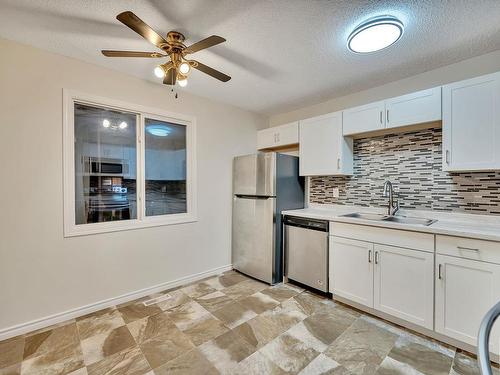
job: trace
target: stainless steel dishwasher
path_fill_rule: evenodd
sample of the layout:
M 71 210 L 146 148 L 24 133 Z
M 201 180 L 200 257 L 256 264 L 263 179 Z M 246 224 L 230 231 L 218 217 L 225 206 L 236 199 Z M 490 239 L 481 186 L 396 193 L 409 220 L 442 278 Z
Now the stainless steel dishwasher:
M 283 223 L 284 223 L 285 265 L 285 276 L 289 279 L 306 285 L 324 292 L 328 292 L 328 221 L 289 216 L 285 216 Z

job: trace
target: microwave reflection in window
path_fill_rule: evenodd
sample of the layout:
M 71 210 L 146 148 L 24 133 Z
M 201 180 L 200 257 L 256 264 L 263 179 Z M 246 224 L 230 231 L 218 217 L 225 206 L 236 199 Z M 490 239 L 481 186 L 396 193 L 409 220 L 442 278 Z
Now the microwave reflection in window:
M 117 111 L 83 104 L 75 103 L 74 108 L 75 158 L 75 224 L 82 224 L 121 220 L 137 219 L 136 185 L 136 132 L 137 114 Z

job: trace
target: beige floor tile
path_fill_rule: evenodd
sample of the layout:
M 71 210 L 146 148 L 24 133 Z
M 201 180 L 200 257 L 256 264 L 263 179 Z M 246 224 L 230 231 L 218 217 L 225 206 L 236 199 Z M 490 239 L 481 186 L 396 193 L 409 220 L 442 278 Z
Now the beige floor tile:
M 251 295 L 243 298 L 239 300 L 242 305 L 250 309 L 256 313 L 259 314 L 265 311 L 272 309 L 278 305 L 279 305 L 279 301 L 276 300 L 270 296 L 266 294 L 260 292 Z
M 204 283 L 210 287 L 216 290 L 221 290 L 228 286 L 226 286 L 222 284 L 220 280 L 220 276 L 217 276 L 213 277 L 203 280 Z
M 73 323 L 57 327 L 57 328 L 26 337 L 24 348 L 24 354 L 23 356 L 25 360 L 31 358 L 37 357 L 45 353 L 63 351 L 68 348 L 72 349 L 74 346 L 79 344 L 79 338 L 77 330 L 76 323 Z
M 209 283 L 202 281 L 204 282 L 199 282 L 195 284 L 190 285 L 181 289 L 181 291 L 187 295 L 192 298 L 197 298 L 214 292 L 218 289 L 213 288 Z
M 268 285 L 264 283 L 251 279 L 246 280 L 229 287 L 222 290 L 226 295 L 234 299 L 238 299 L 246 297 L 262 290 L 268 287 Z
M 270 320 L 272 323 L 280 333 L 284 332 L 296 324 L 303 320 L 307 318 L 307 316 L 302 310 L 300 306 L 292 299 L 286 301 L 272 310 L 268 310 L 260 315 L 263 316 Z
M 110 331 L 93 336 L 81 341 L 81 345 L 83 353 L 84 361 L 87 366 L 119 352 L 127 348 L 136 346 L 136 343 L 130 332 L 126 326 L 121 326 Z
M 95 312 L 76 319 L 80 339 L 85 339 L 89 337 L 107 332 L 115 328 L 125 325 L 125 323 L 119 311 L 114 307 Z
M 185 330 L 195 322 L 204 317 L 210 316 L 210 313 L 198 303 L 194 301 L 176 307 L 167 311 L 167 315 L 178 328 L 182 330 Z
M 0 369 L 6 368 L 21 362 L 23 359 L 25 340 L 23 336 L 18 336 L 4 341 L 0 341 Z
M 65 375 L 88 375 L 87 368 L 85 367 L 81 367 L 83 368 L 78 369 L 67 374 Z
M 213 366 L 199 351 L 198 349 L 194 349 L 174 359 L 159 367 L 154 369 L 155 375 L 197 375 L 201 374 L 206 375 L 217 375 L 218 371 Z
M 146 359 L 139 348 L 135 347 L 133 348 L 129 348 L 106 358 L 87 367 L 88 375 L 143 375 L 150 371 L 151 369 Z
M 188 328 L 182 331 L 197 347 L 205 342 L 217 337 L 228 331 L 228 328 L 224 326 L 222 322 L 210 315 L 198 320 L 188 327 Z
M 350 327 L 333 342 L 324 353 L 354 374 L 373 374 L 394 345 L 398 337 L 397 335 L 365 320 L 358 318 Z
M 14 364 L 7 367 L 1 368 L 0 369 L 0 375 L 20 375 L 21 373 L 21 362 Z
M 166 293 L 163 293 L 163 295 L 167 294 L 171 297 L 169 298 L 161 301 L 155 304 L 163 311 L 165 311 L 170 309 L 190 302 L 191 300 L 192 299 L 180 290 L 174 290 Z
M 21 369 L 21 373 L 24 375 L 42 375 L 63 374 L 67 374 L 84 367 L 83 355 L 79 344 L 75 345 L 70 345 L 63 347 L 59 347 L 55 350 L 50 350 L 38 356 L 32 356 L 22 362 Z
M 293 300 L 297 302 L 301 309 L 306 315 L 310 315 L 315 312 L 326 307 L 324 305 L 329 303 L 334 304 L 331 300 L 326 299 L 306 291 L 299 294 L 293 297 Z
M 220 291 L 216 291 L 211 293 L 195 299 L 195 300 L 207 310 L 210 311 L 216 311 L 224 306 L 233 302 L 233 300 L 222 292 Z
M 387 356 L 408 368 L 409 367 L 421 373 L 428 375 L 449 375 L 455 353 L 439 345 L 439 347 L 427 340 L 420 338 L 417 340 L 404 336 L 397 340 L 396 344 Z
M 259 350 L 259 351 L 285 371 L 293 373 L 297 373 L 309 364 L 319 353 L 307 344 L 286 332 L 272 341 Z
M 140 344 L 145 341 L 160 335 L 168 334 L 171 330 L 176 328 L 175 324 L 171 320 L 166 312 L 163 313 L 137 320 L 133 322 L 128 324 L 127 326 L 134 339 L 136 343 Z
M 309 375 L 330 374 L 330 375 L 337 374 L 335 375 L 347 374 L 347 369 L 343 368 L 336 362 L 322 353 L 313 360 L 303 369 L 299 373 L 299 375 Z
M 257 350 L 251 345 L 235 333 L 230 331 L 218 337 L 201 345 L 199 349 L 205 356 L 221 374 L 233 374 L 239 363 Z
M 241 324 L 257 316 L 255 312 L 243 306 L 239 303 L 236 300 L 231 303 L 226 305 L 220 309 L 213 312 L 212 313 L 215 317 L 222 321 L 226 326 L 232 329 Z
M 260 315 L 240 325 L 233 329 L 233 331 L 243 338 L 250 344 L 255 347 L 259 348 L 263 346 L 275 338 L 283 332 L 279 327 L 275 325 L 272 321 L 263 315 Z
M 125 323 L 129 323 L 133 321 L 157 314 L 162 312 L 162 309 L 156 304 L 148 306 L 144 306 L 143 302 L 149 300 L 153 296 L 148 296 L 135 301 L 118 306 L 118 309 L 124 319 Z
M 76 319 L 70 319 L 65 321 L 57 323 L 56 324 L 41 328 L 30 332 L 24 335 L 26 337 L 32 336 L 41 333 L 53 330 L 53 329 L 57 328 L 77 322 L 76 321 Z
M 153 369 L 166 363 L 194 348 L 193 344 L 186 335 L 184 335 L 180 330 L 176 329 L 171 331 L 166 335 L 158 336 L 144 342 L 139 347 L 146 358 L 149 364 Z
M 288 374 L 272 361 L 260 352 L 256 352 L 251 355 L 242 361 L 240 363 L 234 373 L 240 375 L 284 375 Z
M 218 277 L 218 282 L 226 288 L 237 284 L 246 280 L 249 280 L 249 278 L 235 271 L 229 271 Z
M 289 286 L 289 284 L 279 284 L 262 290 L 261 293 L 268 295 L 274 299 L 280 302 L 284 302 L 284 301 L 289 299 L 302 292 L 302 290 L 293 286 Z

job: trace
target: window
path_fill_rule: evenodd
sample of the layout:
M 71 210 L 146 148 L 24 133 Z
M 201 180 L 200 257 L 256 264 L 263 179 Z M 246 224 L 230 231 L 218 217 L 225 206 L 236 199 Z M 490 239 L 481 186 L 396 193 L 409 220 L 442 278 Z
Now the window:
M 90 234 L 160 225 L 190 222 L 196 220 L 196 208 L 194 178 L 195 173 L 194 118 L 101 98 L 97 98 L 64 90 L 64 161 L 65 171 L 64 182 L 65 236 Z

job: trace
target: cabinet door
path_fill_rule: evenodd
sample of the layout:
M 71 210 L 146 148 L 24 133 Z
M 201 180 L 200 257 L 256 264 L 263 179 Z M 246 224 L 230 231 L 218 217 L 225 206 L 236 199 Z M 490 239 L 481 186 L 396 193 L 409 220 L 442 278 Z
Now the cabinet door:
M 374 308 L 381 311 L 429 329 L 433 330 L 434 296 L 433 280 L 434 266 L 434 257 L 433 253 L 375 244 L 374 249 L 374 262 L 375 266 L 374 281 Z
M 266 149 L 275 147 L 275 145 L 277 142 L 277 133 L 276 128 L 267 128 L 269 129 L 264 129 L 257 132 L 257 146 L 258 150 Z
M 329 245 L 330 249 L 329 264 L 329 269 L 330 291 L 334 296 L 339 296 L 369 307 L 373 307 L 373 244 L 371 243 L 331 236 Z
M 322 175 L 333 175 L 352 174 L 352 139 L 344 139 L 342 132 L 342 112 L 337 112 L 326 115 L 304 120 L 300 122 L 299 140 L 300 145 L 299 154 L 299 174 L 303 176 Z
M 467 171 L 500 169 L 500 72 L 443 86 L 443 170 L 454 171 Z
M 348 109 L 343 111 L 343 135 L 351 135 L 373 131 L 383 129 L 385 128 L 385 101 L 378 101 L 370 104 Z
M 481 320 L 489 309 L 500 300 L 500 265 L 442 255 L 436 255 L 436 322 L 435 331 L 473 345 L 477 345 L 477 335 Z M 498 354 L 500 335 L 500 325 L 496 324 L 492 332 L 490 343 L 490 351 Z
M 441 86 L 435 88 L 421 91 L 386 100 L 386 128 L 392 128 L 416 124 L 441 120 Z
M 294 122 L 292 123 L 286 124 L 278 127 L 277 138 L 277 146 L 284 146 L 291 145 L 299 143 L 299 122 Z

